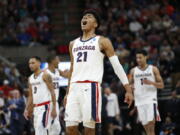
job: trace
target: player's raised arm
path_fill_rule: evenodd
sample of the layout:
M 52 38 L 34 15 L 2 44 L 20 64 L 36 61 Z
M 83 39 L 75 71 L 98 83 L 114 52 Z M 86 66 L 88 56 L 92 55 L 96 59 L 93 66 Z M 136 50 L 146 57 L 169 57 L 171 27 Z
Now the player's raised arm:
M 118 77 L 121 81 L 126 90 L 125 102 L 126 102 L 130 105 L 132 104 L 133 100 L 133 96 L 131 87 L 130 87 L 128 79 L 122 66 L 119 61 L 117 56 L 116 55 L 113 47 L 111 42 L 108 38 L 102 37 L 101 37 L 99 41 L 100 45 L 100 48 L 104 53 L 105 51 L 106 57 L 107 55 L 113 67 L 114 71 Z
M 26 106 L 24 112 L 24 116 L 28 121 L 28 117 L 32 115 L 31 114 L 33 111 L 32 112 L 33 108 L 33 103 L 32 90 L 32 85 L 31 87 L 30 83 L 28 83 L 28 97 Z
M 44 72 L 43 79 L 47 86 L 51 94 L 52 101 L 53 105 L 53 109 L 52 110 L 51 115 L 54 119 L 57 115 L 56 112 L 56 98 L 54 90 L 54 88 L 51 76 L 49 74 L 45 73 Z

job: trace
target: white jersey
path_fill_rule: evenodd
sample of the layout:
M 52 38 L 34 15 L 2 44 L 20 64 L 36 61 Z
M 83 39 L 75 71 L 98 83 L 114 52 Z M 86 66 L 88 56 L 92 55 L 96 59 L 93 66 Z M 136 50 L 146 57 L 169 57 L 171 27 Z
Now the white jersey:
M 73 58 L 73 70 L 71 80 L 71 82 L 84 81 L 88 80 L 89 81 L 95 81 L 101 83 L 102 81 L 103 74 L 104 70 L 103 59 L 104 59 L 104 55 L 101 51 L 99 45 L 99 40 L 100 36 L 95 36 L 95 37 L 88 39 L 90 40 L 82 41 L 81 38 L 77 38 L 74 42 L 72 50 Z
M 34 104 L 39 104 L 44 102 L 51 101 L 51 95 L 49 90 L 46 84 L 43 79 L 43 76 L 44 72 L 41 72 L 36 78 L 33 73 L 32 75 L 31 75 L 29 79 L 29 82 L 32 87 L 33 103 Z
M 157 88 L 155 86 L 151 85 L 149 85 L 143 84 L 143 80 L 145 79 L 155 82 L 155 77 L 153 71 L 153 67 L 152 65 L 148 65 L 148 67 L 144 70 L 142 70 L 137 67 L 135 67 L 133 78 L 134 78 L 134 89 L 135 87 L 134 91 L 135 103 L 136 106 L 150 103 L 157 103 Z
M 56 101 L 58 101 L 59 97 L 59 93 L 60 83 L 60 74 L 58 68 L 57 70 L 56 68 L 54 73 L 52 72 L 48 69 L 46 69 L 46 71 L 52 78 L 52 80 L 54 87 L 56 97 Z

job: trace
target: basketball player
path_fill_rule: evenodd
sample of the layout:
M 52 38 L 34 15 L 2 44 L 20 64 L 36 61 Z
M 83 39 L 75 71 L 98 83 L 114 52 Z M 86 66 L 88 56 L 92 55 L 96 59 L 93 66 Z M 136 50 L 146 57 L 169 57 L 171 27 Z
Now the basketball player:
M 138 66 L 137 66 L 131 70 L 131 77 L 130 82 L 131 82 L 134 89 L 135 105 L 137 109 L 138 115 L 138 117 L 140 121 L 144 127 L 147 134 L 148 135 L 155 135 L 155 121 L 160 121 L 160 118 L 157 105 L 157 88 L 158 88 L 162 89 L 164 86 L 162 78 L 159 72 L 158 68 L 152 65 L 148 65 L 147 62 L 147 52 L 143 50 L 140 50 L 136 52 L 136 59 Z
M 33 73 L 29 78 L 29 95 L 28 100 L 24 114 L 24 115 L 27 120 L 29 115 L 29 110 L 31 110 L 33 104 L 34 123 L 35 133 L 35 135 L 48 135 L 48 130 L 56 117 L 57 116 L 56 111 L 56 99 L 53 85 L 51 76 L 45 72 L 42 72 L 40 68 L 40 65 L 41 61 L 39 57 L 35 56 L 36 57 L 31 57 L 29 60 L 29 67 Z
M 63 72 L 58 69 L 58 65 L 60 62 L 59 57 L 55 55 L 54 55 L 47 57 L 48 67 L 45 71 L 46 72 L 51 76 L 55 91 L 56 99 L 57 103 L 56 101 L 56 107 L 57 117 L 56 117 L 51 125 L 49 132 L 50 135 L 59 135 L 61 130 L 59 118 L 60 109 L 59 111 L 59 102 L 58 104 L 59 99 L 59 95 L 60 81 L 60 76 L 62 76 L 66 78 L 68 77 L 68 71 Z
M 67 135 L 78 135 L 78 124 L 82 121 L 85 128 L 85 135 L 95 135 L 95 123 L 101 123 L 101 92 L 100 86 L 102 81 L 103 71 L 103 60 L 105 55 L 108 57 L 111 63 L 116 74 L 119 78 L 127 91 L 125 96 L 125 100 L 130 106 L 133 101 L 132 91 L 130 86 L 126 75 L 123 69 L 121 64 L 119 62 L 118 58 L 115 54 L 111 41 L 107 38 L 95 34 L 96 30 L 100 24 L 99 18 L 97 14 L 94 10 L 86 10 L 83 15 L 81 22 L 81 28 L 83 35 L 71 42 L 69 48 L 71 60 L 70 76 L 69 83 L 69 90 L 65 99 L 66 106 L 65 115 L 66 127 L 66 131 Z

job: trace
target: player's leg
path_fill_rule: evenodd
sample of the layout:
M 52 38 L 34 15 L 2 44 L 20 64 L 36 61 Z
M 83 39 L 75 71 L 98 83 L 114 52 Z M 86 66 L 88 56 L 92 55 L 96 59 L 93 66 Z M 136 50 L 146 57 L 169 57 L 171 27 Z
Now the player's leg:
M 158 120 L 159 122 L 160 118 L 159 113 L 157 108 L 157 104 L 151 103 L 149 104 L 148 104 L 143 107 L 145 114 L 146 117 L 145 117 L 143 122 L 142 123 L 144 126 L 145 132 L 146 130 L 147 135 L 155 135 L 155 121 Z
M 144 125 L 144 129 L 145 129 L 147 135 L 155 135 L 155 121 L 152 121 L 150 122 L 146 125 Z
M 85 135 L 95 135 L 95 121 L 89 121 L 91 122 L 87 122 L 83 123 L 83 125 L 85 128 Z
M 79 132 L 78 127 L 79 123 L 77 122 L 66 122 L 66 135 L 80 135 Z

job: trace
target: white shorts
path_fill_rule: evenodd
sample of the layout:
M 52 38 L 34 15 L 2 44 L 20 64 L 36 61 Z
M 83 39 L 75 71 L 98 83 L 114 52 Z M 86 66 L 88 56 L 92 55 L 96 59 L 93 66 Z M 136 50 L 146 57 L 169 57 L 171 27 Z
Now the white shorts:
M 138 116 L 139 121 L 143 124 L 141 125 L 146 125 L 150 122 L 154 120 L 157 121 L 161 121 L 160 115 L 158 109 L 157 104 L 155 103 L 148 103 L 150 104 L 146 104 L 137 106 Z
M 51 112 L 52 108 L 49 106 L 51 106 L 50 103 L 47 104 L 35 107 L 34 108 L 34 121 L 35 135 L 46 135 L 48 134 L 48 130 L 50 127 L 52 120 L 51 116 Z
M 80 82 L 76 83 L 71 83 L 69 90 L 69 93 L 67 97 L 67 101 L 65 113 L 65 119 L 66 123 L 69 122 L 79 122 L 77 123 L 83 122 L 83 123 L 85 127 L 85 123 L 92 122 L 96 123 L 100 123 L 101 121 L 101 89 L 99 85 L 99 83 L 93 82 Z

